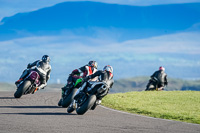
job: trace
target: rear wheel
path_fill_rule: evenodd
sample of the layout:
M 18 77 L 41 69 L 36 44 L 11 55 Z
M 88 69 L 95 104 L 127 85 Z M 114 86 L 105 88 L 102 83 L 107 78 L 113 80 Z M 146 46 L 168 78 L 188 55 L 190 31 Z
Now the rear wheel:
M 20 98 L 31 84 L 32 83 L 28 80 L 27 80 L 23 82 L 18 88 L 14 94 L 15 99 L 16 98 Z
M 73 100 L 76 93 L 78 89 L 77 88 L 73 88 L 73 89 L 69 95 L 63 98 L 62 104 L 62 108 L 63 107 L 67 108 Z
M 89 97 L 79 108 L 78 106 L 76 110 L 77 114 L 82 115 L 89 109 L 93 106 L 96 100 L 96 95 L 93 95 L 89 96 Z

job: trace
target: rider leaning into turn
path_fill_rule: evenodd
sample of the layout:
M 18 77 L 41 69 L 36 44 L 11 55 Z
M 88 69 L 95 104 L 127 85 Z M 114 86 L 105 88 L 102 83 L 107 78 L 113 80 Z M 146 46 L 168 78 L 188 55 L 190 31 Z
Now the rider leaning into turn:
M 113 82 L 113 67 L 109 65 L 107 65 L 103 68 L 103 72 L 102 70 L 99 70 L 93 74 L 84 78 L 84 81 L 86 81 L 90 79 L 92 79 L 96 77 L 98 77 L 98 82 L 102 82 L 107 83 L 105 84 L 109 87 L 107 88 L 111 88 L 113 84 L 114 80 Z M 107 90 L 101 95 L 102 96 L 98 99 L 97 104 L 100 104 L 101 103 L 101 99 L 106 95 L 108 94 L 109 90 Z
M 21 76 L 19 80 L 15 82 L 16 85 L 20 83 L 30 72 L 32 67 L 36 66 L 35 67 L 34 69 L 40 76 L 40 80 L 41 84 L 38 86 L 38 90 L 40 89 L 44 89 L 44 87 L 46 87 L 48 79 L 49 81 L 51 69 L 50 61 L 50 57 L 48 55 L 44 55 L 42 58 L 42 60 L 38 60 L 32 63 L 29 63 L 26 70 L 25 69 Z
M 83 78 L 92 74 L 96 72 L 97 70 L 98 65 L 96 61 L 89 61 L 89 63 L 87 65 L 83 66 L 78 69 L 73 70 L 71 74 L 70 74 L 68 78 L 67 83 L 62 89 L 62 94 L 64 94 L 64 93 L 67 89 L 72 88 L 77 79 L 82 78 Z M 62 96 L 63 98 L 63 95 Z
M 158 71 L 154 72 L 152 76 L 151 77 L 151 78 L 155 78 L 154 77 L 158 79 L 158 88 L 163 89 L 165 85 L 168 85 L 167 76 L 167 74 L 165 72 L 165 68 L 162 66 L 160 66 Z

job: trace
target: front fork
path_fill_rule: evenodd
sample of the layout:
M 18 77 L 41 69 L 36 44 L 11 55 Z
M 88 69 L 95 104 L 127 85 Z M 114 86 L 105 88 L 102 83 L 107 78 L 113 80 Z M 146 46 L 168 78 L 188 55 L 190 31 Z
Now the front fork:
M 75 108 L 77 108 L 77 104 L 75 99 L 74 99 L 69 106 L 69 108 L 77 109 Z
M 75 95 L 75 96 L 79 94 L 80 91 L 83 91 L 87 84 L 87 82 L 85 82 L 77 91 Z M 69 107 L 72 108 L 76 109 L 77 107 L 77 103 L 75 99 L 74 99 L 70 105 Z

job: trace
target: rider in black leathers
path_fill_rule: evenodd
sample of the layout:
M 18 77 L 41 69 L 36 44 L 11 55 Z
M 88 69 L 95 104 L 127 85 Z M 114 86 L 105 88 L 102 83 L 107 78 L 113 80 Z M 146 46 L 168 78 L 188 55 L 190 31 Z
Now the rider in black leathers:
M 44 55 L 42 58 L 42 60 L 38 60 L 32 63 L 29 63 L 26 70 L 25 69 L 21 76 L 19 80 L 14 83 L 17 85 L 29 74 L 32 69 L 31 68 L 35 66 L 35 68 L 33 68 L 40 76 L 40 80 L 41 84 L 38 86 L 38 90 L 40 89 L 44 89 L 44 87 L 46 87 L 48 79 L 49 81 L 51 69 L 50 61 L 50 57 L 48 55 Z
M 158 81 L 158 87 L 159 89 L 157 90 L 161 90 L 165 87 L 164 86 L 168 85 L 167 76 L 167 74 L 165 72 L 165 68 L 161 66 L 160 66 L 158 71 L 154 72 L 152 76 L 151 74 L 151 79 L 156 78 Z M 150 83 L 146 86 L 149 87 L 147 86 L 151 83 L 149 82 Z
M 96 77 L 98 77 L 99 81 L 98 79 L 98 82 L 103 82 L 107 84 L 108 88 L 101 96 L 98 100 L 97 102 L 99 102 L 96 104 L 100 104 L 101 103 L 101 99 L 106 95 L 107 95 L 109 91 L 109 87 L 110 88 L 112 87 L 114 83 L 113 76 L 113 70 L 112 66 L 108 65 L 107 65 L 103 68 L 103 72 L 102 70 L 99 70 L 93 74 L 88 76 L 82 80 L 86 81 L 90 79 L 92 79 Z

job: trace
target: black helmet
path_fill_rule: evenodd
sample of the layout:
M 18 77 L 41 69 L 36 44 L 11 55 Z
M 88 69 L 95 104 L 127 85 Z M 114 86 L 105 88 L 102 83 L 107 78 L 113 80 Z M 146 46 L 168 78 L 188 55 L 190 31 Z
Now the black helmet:
M 88 66 L 93 67 L 97 69 L 98 65 L 96 61 L 89 61 Z
M 49 62 L 50 62 L 50 57 L 48 55 L 44 55 L 42 58 L 42 61 L 46 63 Z

